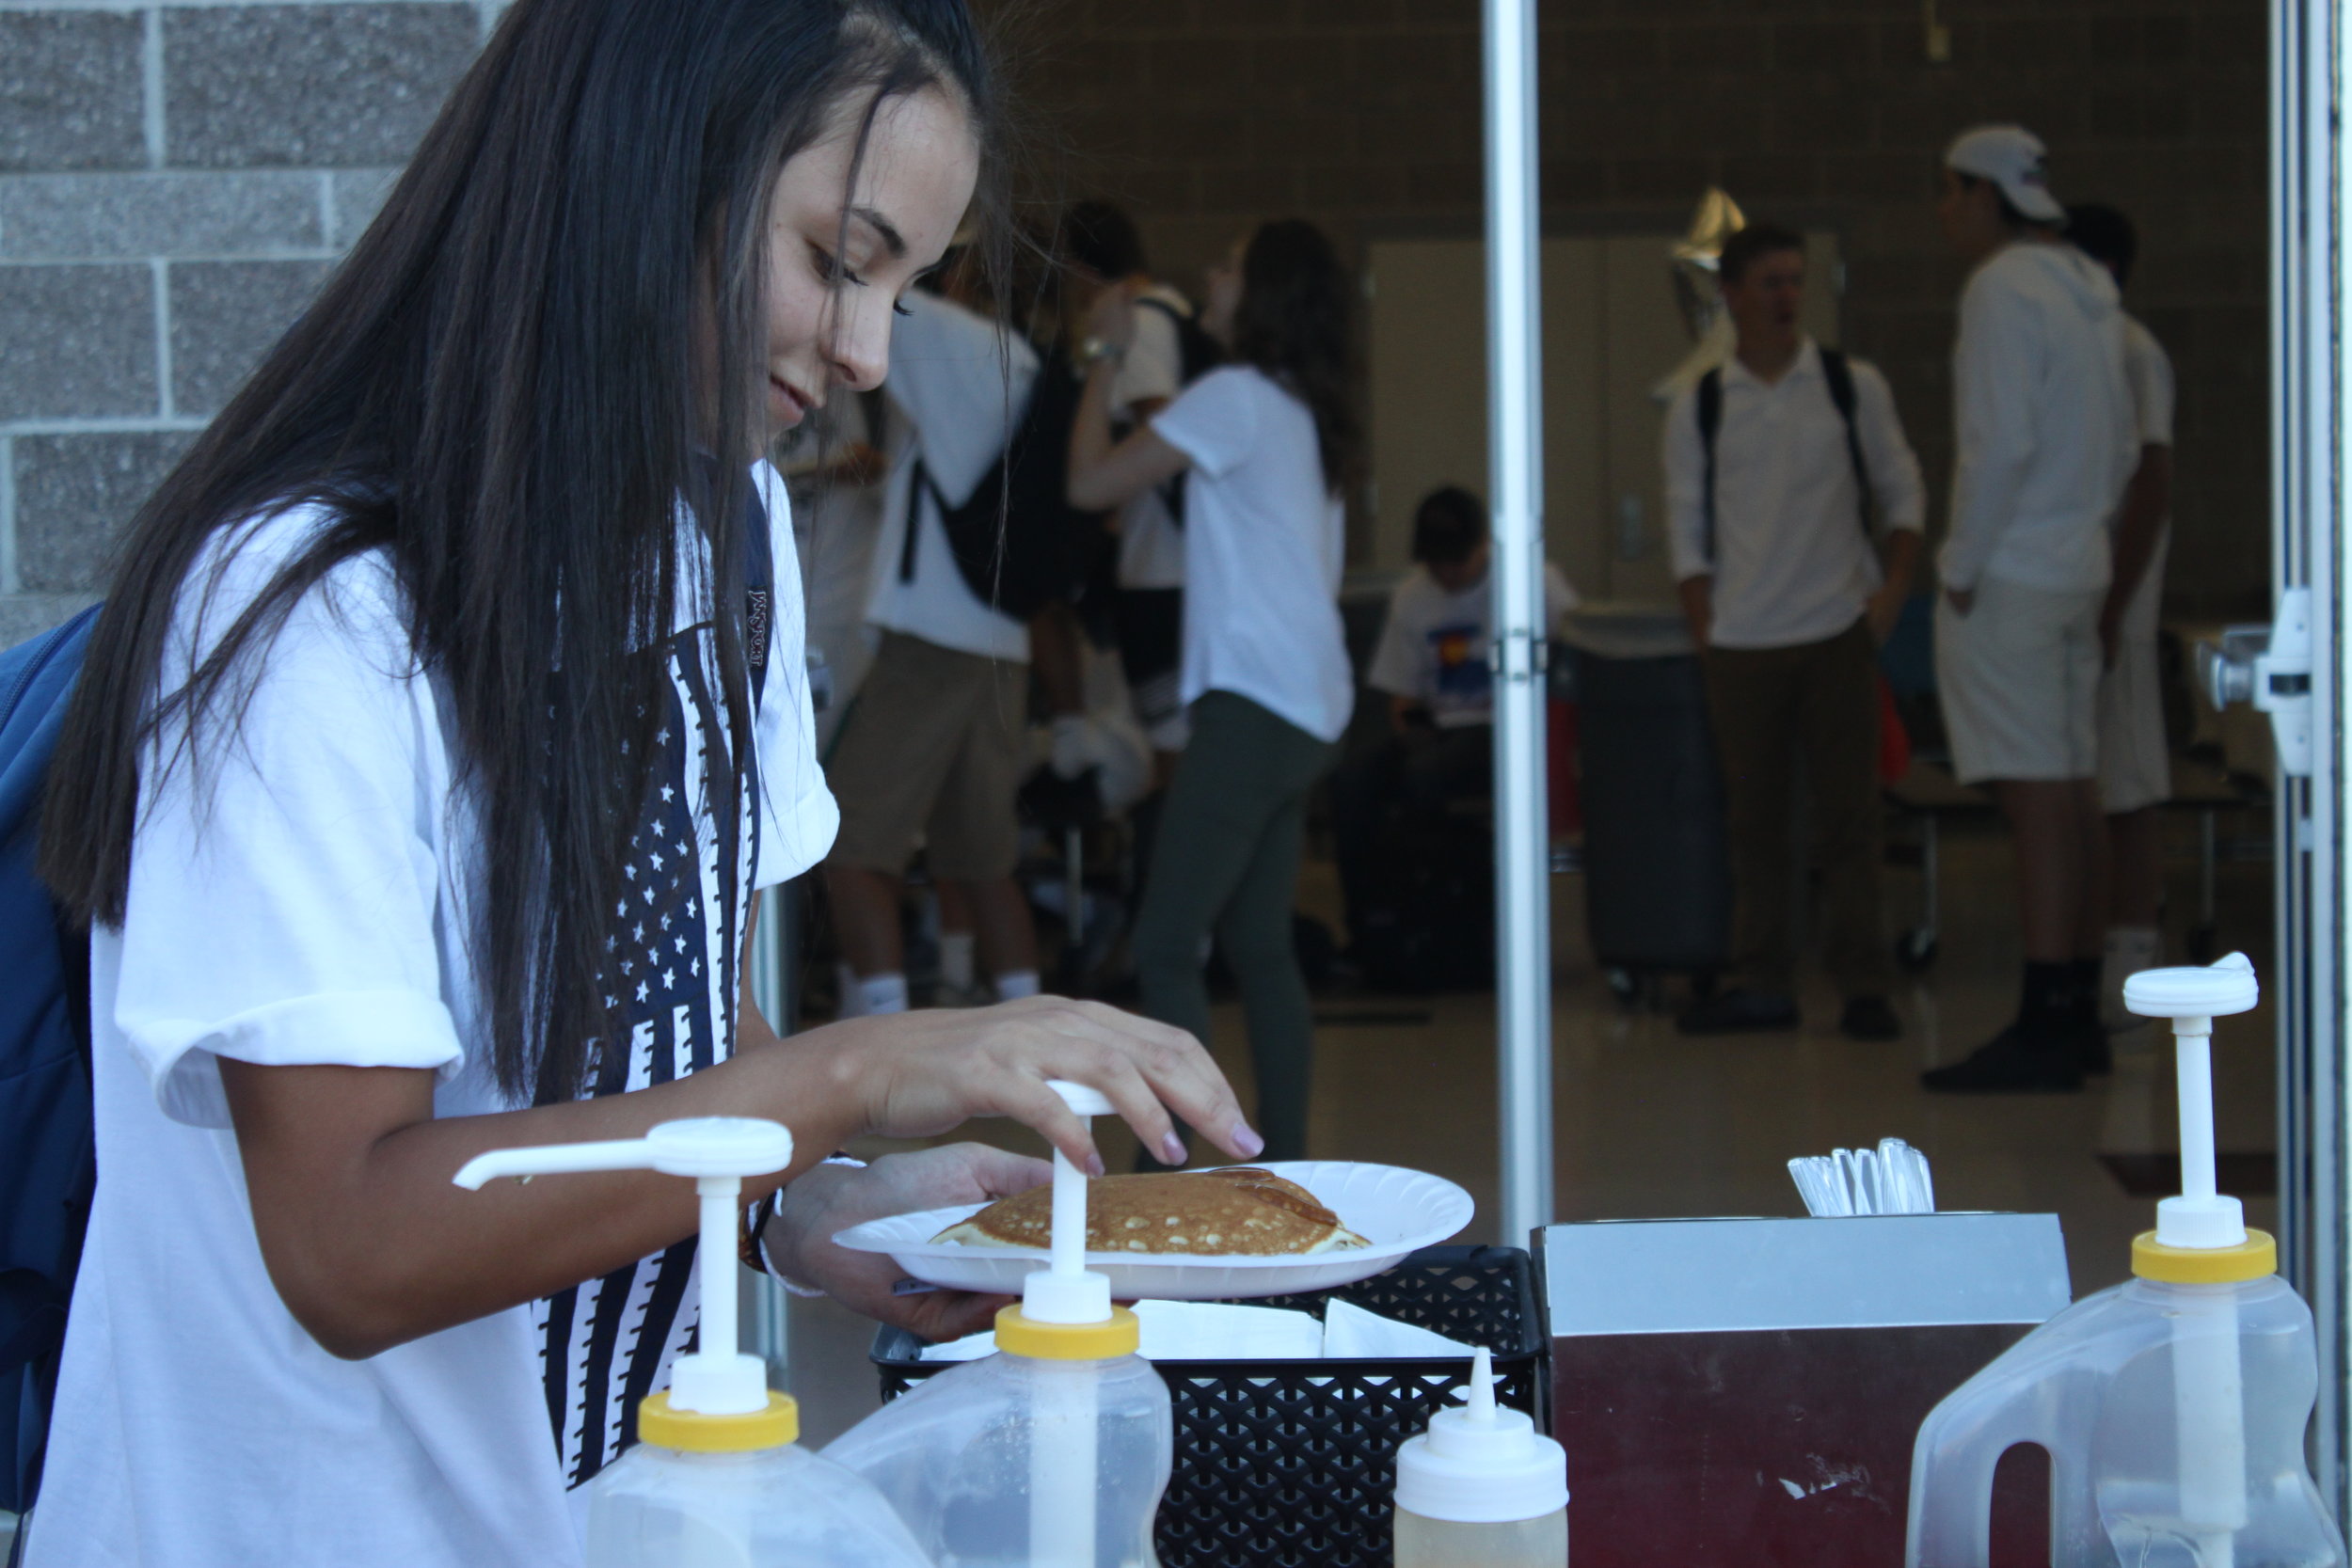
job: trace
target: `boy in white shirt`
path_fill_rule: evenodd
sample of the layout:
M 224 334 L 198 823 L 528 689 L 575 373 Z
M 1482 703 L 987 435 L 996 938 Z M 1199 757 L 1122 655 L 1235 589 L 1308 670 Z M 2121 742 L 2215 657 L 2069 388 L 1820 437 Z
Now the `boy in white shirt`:
M 1957 455 L 1950 531 L 1938 561 L 1944 589 L 1935 623 L 1938 683 L 1957 778 L 1991 788 L 2015 839 L 2025 968 L 2015 1022 L 1966 1059 L 1922 1074 L 1928 1089 L 1950 1092 L 2075 1090 L 2097 1035 L 2096 990 L 2105 927 L 2106 825 L 2098 788 L 2097 706 L 2102 664 L 2099 626 L 2110 578 L 2108 522 L 2137 461 L 2139 446 L 2124 364 L 2122 313 L 2108 272 L 2057 236 L 2065 212 L 2048 188 L 2043 145 L 2019 126 L 1985 126 L 1962 135 L 1947 152 L 1939 214 L 1953 248 L 1974 267 L 1962 297 L 1954 358 Z
M 1894 626 L 1921 548 L 1924 490 L 1884 378 L 1872 367 L 1819 346 L 1802 331 L 1804 241 L 1794 231 L 1760 222 L 1738 231 L 1723 246 L 1718 278 L 1738 338 L 1732 358 L 1679 396 L 1665 420 L 1669 535 L 1683 606 L 1702 655 L 1711 723 L 1726 785 L 1735 904 L 1731 984 L 1681 1015 L 1684 1034 L 1717 1034 L 1790 1028 L 1797 1025 L 1791 912 L 1800 884 L 1791 831 L 1799 771 L 1805 779 L 1813 849 L 1823 880 L 1824 962 L 1843 999 L 1840 1027 L 1851 1038 L 1890 1040 L 1901 1032 L 1886 995 L 1892 978 L 1881 907 L 1878 647 Z
M 1433 816 L 1453 800 L 1488 798 L 1492 788 L 1492 698 L 1488 654 L 1491 639 L 1490 527 L 1485 503 L 1459 486 L 1432 491 L 1417 507 L 1413 537 L 1414 568 L 1392 592 L 1383 631 L 1366 673 L 1366 685 L 1389 697 L 1389 734 L 1336 768 L 1330 785 L 1335 849 L 1352 940 L 1375 897 L 1380 838 L 1393 813 Z M 1553 626 L 1578 602 L 1565 577 L 1546 564 L 1547 626 Z
M 903 1012 L 909 1004 L 899 911 L 902 875 L 919 845 L 933 876 L 959 888 L 974 920 L 978 959 L 1001 1001 L 1038 993 L 1035 931 L 1014 873 L 1018 854 L 1017 789 L 1027 768 L 1028 628 L 975 594 L 953 555 L 941 507 L 962 505 L 989 475 L 1009 439 L 1039 368 L 1035 352 L 990 319 L 920 289 L 906 295 L 886 393 L 891 405 L 889 467 L 866 619 L 882 635 L 872 665 L 826 763 L 828 782 L 842 805 L 841 830 L 825 863 L 826 883 L 844 958 L 843 1017 Z
M 2143 1022 L 2122 1008 L 2121 988 L 2130 974 L 2156 965 L 2161 956 L 2162 858 L 2160 807 L 2170 794 L 2169 752 L 2166 739 L 2157 652 L 2158 619 L 2169 541 L 2172 467 L 2173 373 L 2166 352 L 2145 325 L 2125 314 L 2125 361 L 2139 438 L 2139 461 L 2111 528 L 2113 572 L 2100 623 L 2106 665 L 2100 690 L 2099 779 L 2110 849 L 2107 920 L 2100 990 L 2104 1027 L 2113 1031 Z M 2107 206 L 2083 205 L 2069 209 L 2068 240 L 2111 272 L 2121 292 L 2127 282 L 2137 253 L 2137 233 L 2125 215 Z M 2090 1065 L 2105 1065 L 2104 1040 L 2097 1042 Z

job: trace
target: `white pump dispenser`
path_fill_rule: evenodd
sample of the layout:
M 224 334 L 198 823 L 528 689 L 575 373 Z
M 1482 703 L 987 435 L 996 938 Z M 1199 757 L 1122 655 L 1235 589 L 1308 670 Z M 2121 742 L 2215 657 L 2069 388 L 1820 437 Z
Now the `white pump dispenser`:
M 1025 1276 L 1022 1302 L 996 1316 L 997 1354 L 939 1373 L 856 1426 L 825 1452 L 868 1480 L 895 1505 L 943 1568 L 1150 1568 L 1153 1520 L 1174 1463 L 1172 1409 L 1166 1383 L 1136 1353 L 1140 1327 L 1133 1312 L 1113 1304 L 1108 1276 L 1085 1268 L 1087 1177 L 1058 1150 L 1055 1152 L 1049 1263 Z M 1087 1085 L 1054 1080 L 1050 1085 L 1081 1119 L 1111 1112 L 1109 1100 Z M 1026 1481 L 1017 1492 L 1006 1484 L 1014 1476 Z
M 2134 1240 L 2131 1282 L 2087 1297 L 2042 1325 L 1939 1404 L 1923 1424 L 1913 1454 L 1907 1556 L 1908 1568 L 1978 1568 L 1989 1559 L 1992 1478 L 2002 1452 L 2017 1443 L 2038 1444 L 2051 1454 L 2051 1560 L 2069 1564 L 2145 1564 L 2166 1568 L 2332 1568 L 2344 1562 L 2344 1544 L 2309 1475 L 2302 1444 L 2317 1388 L 2316 1342 L 2310 1310 L 2278 1275 L 2273 1238 L 2246 1227 L 2238 1199 L 2217 1192 L 2211 1057 L 2212 1020 L 2251 1010 L 2259 993 L 2250 961 L 2236 953 L 2209 967 L 2149 970 L 2128 979 L 2123 997 L 2131 1012 L 2170 1020 L 2176 1038 L 2183 1192 L 2159 1202 L 2157 1228 Z
M 1531 1417 L 1495 1402 L 1490 1350 L 1476 1347 L 1465 1404 L 1436 1411 L 1427 1432 L 1402 1444 L 1396 1461 L 1395 1568 L 1563 1568 L 1567 1560 L 1566 1508 L 1569 1498 L 1565 1450 L 1560 1444 L 1536 1433 Z
M 799 1412 L 791 1396 L 768 1389 L 764 1363 L 739 1350 L 735 1256 L 744 1179 L 779 1172 L 789 1165 L 794 1142 L 782 1124 L 755 1118 L 705 1117 L 660 1123 L 641 1139 L 503 1149 L 470 1160 L 453 1180 L 470 1191 L 499 1178 L 644 1168 L 695 1180 L 699 1199 L 700 1348 L 675 1360 L 671 1390 L 649 1396 L 638 1405 L 639 1444 L 591 1480 L 585 1545 L 588 1568 L 797 1568 L 820 1561 L 830 1568 L 932 1568 L 888 1503 L 860 1478 L 797 1446 Z

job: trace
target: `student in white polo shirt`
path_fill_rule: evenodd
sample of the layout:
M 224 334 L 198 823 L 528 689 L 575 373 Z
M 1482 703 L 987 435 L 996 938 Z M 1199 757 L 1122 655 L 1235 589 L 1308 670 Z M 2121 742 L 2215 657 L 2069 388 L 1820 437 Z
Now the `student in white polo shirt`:
M 1678 1022 L 1684 1034 L 1715 1034 L 1790 1028 L 1799 1023 L 1791 911 L 1800 882 L 1790 826 L 1802 771 L 1815 856 L 1824 882 L 1823 960 L 1843 999 L 1840 1027 L 1851 1038 L 1892 1039 L 1901 1028 L 1886 996 L 1892 975 L 1881 914 L 1877 649 L 1895 625 L 1921 548 L 1925 492 L 1885 380 L 1874 368 L 1817 345 L 1801 328 L 1805 254 L 1801 234 L 1759 222 L 1731 236 L 1719 258 L 1721 290 L 1738 336 L 1733 357 L 1680 395 L 1667 416 L 1664 440 L 1671 549 L 1683 606 L 1703 657 L 1710 716 L 1727 791 L 1736 911 L 1731 985 L 1688 1008 Z
M 2047 1091 L 2077 1088 L 2097 1031 L 2095 998 L 2105 926 L 2106 826 L 2098 786 L 2097 708 L 2102 664 L 2099 627 L 2110 578 L 2108 523 L 2137 461 L 2139 443 L 2124 364 L 2124 320 L 2109 273 L 2058 236 L 2065 212 L 2048 188 L 2043 144 L 2019 126 L 1985 126 L 1962 135 L 1947 152 L 1939 214 L 1949 243 L 1973 268 L 1962 297 L 1954 358 L 1957 453 L 1950 531 L 1938 561 L 1943 588 L 1936 622 L 1937 678 L 1957 778 L 1992 791 L 2014 837 L 2025 966 L 2016 1019 L 1970 1057 L 1924 1073 L 1925 1086 L 1937 1091 Z
M 2100 694 L 2099 779 L 2110 850 L 2106 933 L 2099 994 L 2103 1024 L 2111 1031 L 2144 1022 L 2122 1010 L 2121 990 L 2128 975 L 2157 965 L 2161 958 L 2162 858 L 2160 807 L 2170 795 L 2169 753 L 2165 732 L 2157 647 L 2158 619 L 2169 541 L 2172 471 L 2173 372 L 2166 351 L 2144 324 L 2125 314 L 2125 363 L 2138 431 L 2138 463 L 2112 525 L 2113 577 L 2102 613 L 2101 637 L 2107 662 Z M 2137 258 L 2137 232 L 2126 215 L 2106 205 L 2078 205 L 2069 209 L 2068 240 L 2108 269 L 2122 291 Z M 2105 1052 L 2095 1050 L 2092 1065 L 2100 1065 Z

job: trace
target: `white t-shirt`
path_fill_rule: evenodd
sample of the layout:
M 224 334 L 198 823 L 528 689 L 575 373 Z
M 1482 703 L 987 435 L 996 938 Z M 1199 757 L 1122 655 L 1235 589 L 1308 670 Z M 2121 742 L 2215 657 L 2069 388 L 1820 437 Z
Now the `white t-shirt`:
M 1341 736 L 1353 708 L 1354 689 L 1337 600 L 1344 556 L 1344 507 L 1325 483 L 1313 420 L 1305 404 L 1252 366 L 1227 366 L 1204 375 L 1152 420 L 1153 430 L 1188 458 L 1185 536 L 1186 582 L 1181 697 L 1188 705 L 1210 690 L 1227 690 L 1250 700 L 1327 743 Z
M 1954 360 L 1957 444 L 1950 531 L 1938 556 L 1944 586 L 1967 591 L 1984 575 L 2048 593 L 2074 594 L 2104 589 L 2109 579 L 2108 522 L 2139 457 L 2132 402 L 2123 363 L 2123 319 L 2110 275 L 2071 245 L 2022 241 L 2007 245 L 1974 271 L 1963 293 Z
M 437 679 L 415 669 L 390 567 L 378 553 L 344 562 L 300 600 L 270 647 L 235 749 L 207 758 L 200 797 L 183 766 L 144 790 L 124 926 L 92 933 L 93 1077 L 101 1179 L 76 1287 L 44 1484 L 28 1546 L 34 1568 L 249 1568 L 267 1562 L 379 1568 L 571 1568 L 583 1559 L 565 1465 L 616 1432 L 615 1382 L 624 1370 L 659 1389 L 693 1327 L 691 1243 L 539 1303 L 517 1306 L 356 1362 L 333 1358 L 292 1317 L 266 1275 L 217 1060 L 431 1069 L 438 1117 L 510 1110 L 486 1061 L 482 1001 L 465 941 L 478 892 L 472 813 L 453 784 L 449 712 Z M 678 752 L 684 799 L 647 807 L 638 863 L 652 910 L 691 914 L 702 943 L 671 951 L 657 929 L 627 961 L 657 1011 L 608 1062 L 631 1084 L 675 1077 L 731 1052 L 739 945 L 752 888 L 797 875 L 827 851 L 838 818 L 815 759 L 803 664 L 802 604 L 784 487 L 764 465 L 756 471 L 774 550 L 773 634 L 755 739 L 761 809 L 739 847 L 734 905 L 711 897 L 724 884 L 694 744 Z M 305 507 L 240 529 L 213 597 L 183 596 L 175 658 L 209 642 L 324 518 Z M 710 709 L 687 689 L 708 679 L 708 640 L 689 628 L 672 641 L 674 698 L 708 737 Z M 551 1350 L 563 1370 L 562 1457 L 542 1367 Z M 654 854 L 672 886 L 655 900 Z M 567 1297 L 576 1323 L 552 1322 Z
M 1711 555 L 1706 540 L 1706 451 L 1698 422 L 1696 385 L 1678 395 L 1667 415 L 1663 436 L 1670 547 L 1677 579 L 1711 574 L 1712 645 L 1735 650 L 1794 647 L 1833 638 L 1854 625 L 1883 580 L 1879 557 L 1864 529 L 1846 423 L 1831 396 L 1819 348 L 1808 339 L 1779 381 L 1767 385 L 1735 356 L 1721 369 L 1722 409 L 1715 445 L 1716 538 Z M 1922 530 L 1926 493 L 1886 382 L 1874 366 L 1849 358 L 1855 397 L 1854 428 L 1883 531 Z
M 2175 391 L 2173 370 L 2165 350 L 2145 325 L 2129 315 L 2125 316 L 2124 366 L 2131 389 L 2140 447 L 2172 447 Z M 2127 637 L 2153 641 L 2157 634 L 2164 579 L 2169 553 L 2170 518 L 2161 520 L 2154 548 L 2124 614 L 2121 631 Z
M 904 299 L 907 315 L 896 323 L 885 393 L 899 418 L 891 420 L 890 457 L 867 618 L 878 626 L 979 657 L 1025 663 L 1029 657 L 1027 626 L 992 608 L 972 592 L 956 562 L 934 498 L 919 497 L 920 519 L 911 577 L 903 555 L 914 466 L 919 456 L 936 490 L 954 507 L 962 504 L 996 462 L 1025 405 L 1039 362 L 1030 345 L 987 319 L 937 296 L 916 290 Z
M 1373 689 L 1419 702 L 1441 729 L 1491 723 L 1491 674 L 1489 667 L 1493 592 L 1487 578 L 1457 593 L 1449 593 L 1419 564 L 1393 590 L 1380 640 L 1368 669 L 1367 682 Z M 1579 599 L 1556 565 L 1545 564 L 1546 626 L 1553 628 Z
M 816 719 L 820 744 L 836 729 L 870 666 L 881 634 L 866 618 L 873 583 L 873 563 L 882 510 L 882 483 L 857 484 L 787 469 L 801 573 L 806 598 L 807 640 L 812 659 L 821 658 L 828 699 Z M 869 427 L 864 398 L 840 390 L 785 444 L 785 454 L 813 463 L 859 442 L 879 448 L 883 432 Z
M 1184 583 L 1184 546 L 1183 531 L 1170 511 L 1164 486 L 1155 486 L 1130 499 L 1119 512 L 1120 548 L 1117 568 L 1118 586 L 1132 589 L 1180 589 Z M 1140 303 L 1134 311 L 1135 336 L 1113 381 L 1110 411 L 1114 424 L 1131 423 L 1136 404 L 1175 398 L 1184 386 L 1182 342 L 1177 325 L 1166 309 Z M 1173 290 L 1155 283 L 1143 295 L 1190 316 L 1189 304 Z

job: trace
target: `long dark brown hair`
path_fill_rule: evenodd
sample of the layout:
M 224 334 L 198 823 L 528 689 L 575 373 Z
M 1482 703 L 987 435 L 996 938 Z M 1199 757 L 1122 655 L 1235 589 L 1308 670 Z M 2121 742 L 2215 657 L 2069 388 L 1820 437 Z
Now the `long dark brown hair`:
M 1264 222 L 1253 232 L 1243 252 L 1241 293 L 1233 323 L 1233 356 L 1261 370 L 1302 400 L 1312 415 L 1326 485 L 1336 495 L 1350 494 L 1360 464 L 1360 428 L 1351 395 L 1353 299 L 1347 272 L 1327 236 L 1308 220 L 1288 219 Z
M 295 603 L 341 563 L 380 550 L 398 578 L 417 667 L 433 674 L 454 721 L 458 782 L 477 813 L 480 899 L 474 943 L 498 1081 L 510 1095 L 549 1100 L 578 1092 L 588 1042 L 613 1023 L 595 979 L 666 702 L 665 644 L 681 594 L 712 625 L 724 708 L 739 752 L 752 733 L 744 653 L 746 475 L 764 424 L 768 215 L 776 171 L 843 114 L 936 86 L 967 106 L 993 187 L 992 74 L 963 0 L 518 0 L 443 110 L 380 214 L 317 298 L 142 510 L 129 531 L 49 776 L 40 869 L 65 906 L 88 921 L 123 921 L 143 770 L 199 766 L 232 743 L 272 638 Z M 208 587 L 199 564 L 239 519 L 304 501 L 323 504 L 327 519 L 179 682 L 170 673 L 174 617 Z M 708 567 L 681 561 L 677 505 L 691 494 L 704 525 Z M 728 867 L 739 792 L 711 788 Z M 716 339 L 716 365 L 696 366 L 696 344 Z

